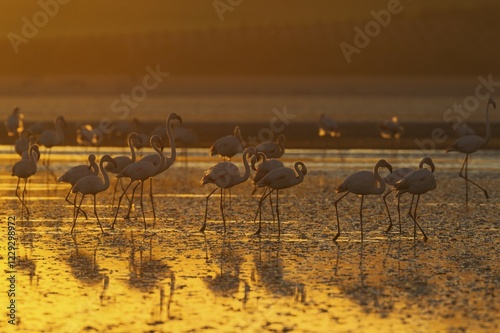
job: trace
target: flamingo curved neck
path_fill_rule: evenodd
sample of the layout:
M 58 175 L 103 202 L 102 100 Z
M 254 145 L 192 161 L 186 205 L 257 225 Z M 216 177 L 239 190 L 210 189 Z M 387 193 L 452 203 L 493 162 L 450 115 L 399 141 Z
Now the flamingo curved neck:
M 159 156 L 160 161 L 157 167 L 156 166 L 156 170 L 155 174 L 158 174 L 164 170 L 165 162 L 166 161 L 165 157 L 162 152 L 160 147 L 158 147 L 154 142 L 152 146 L 153 148 Z
M 105 159 L 103 158 L 102 157 L 99 163 L 99 168 L 101 173 L 102 173 L 104 180 L 104 185 L 103 185 L 106 190 L 109 187 L 110 183 L 109 175 L 108 174 L 104 167 L 104 165 Z
M 385 191 L 385 187 L 386 188 L 384 179 L 380 176 L 379 172 L 379 168 L 380 166 L 378 164 L 375 166 L 374 173 L 375 178 L 380 186 L 377 187 L 376 194 L 381 194 Z
M 240 182 L 244 182 L 245 181 L 249 178 L 250 174 L 250 167 L 247 159 L 248 153 L 247 151 L 244 155 L 243 153 L 243 163 L 245 168 L 245 172 L 243 176 L 241 177 L 240 178 Z
M 132 141 L 133 137 L 131 135 L 128 140 L 128 142 L 129 148 L 131 152 L 131 161 L 133 164 L 136 160 L 136 155 L 134 146 Z
M 176 150 L 175 141 L 172 129 L 171 124 L 172 119 L 170 117 L 167 121 L 167 134 L 169 141 L 170 146 L 171 148 L 171 152 L 170 157 L 166 158 L 164 169 L 169 168 L 174 162 L 176 158 Z

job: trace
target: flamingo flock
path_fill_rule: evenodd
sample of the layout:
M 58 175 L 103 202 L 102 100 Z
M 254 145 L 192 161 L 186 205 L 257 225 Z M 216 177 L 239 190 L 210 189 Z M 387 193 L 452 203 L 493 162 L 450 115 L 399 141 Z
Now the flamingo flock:
M 73 208 L 73 223 L 71 229 L 73 234 L 80 213 L 88 220 L 88 215 L 81 206 L 86 196 L 93 196 L 94 215 L 102 233 L 104 229 L 97 211 L 97 198 L 99 194 L 107 191 L 111 183 L 110 174 L 115 175 L 116 181 L 114 187 L 112 209 L 119 181 L 121 189 L 110 230 L 114 229 L 124 197 L 128 199 L 128 208 L 124 219 L 130 219 L 135 193 L 140 188 L 140 206 L 144 229 L 148 229 L 143 201 L 144 183 L 150 181 L 149 195 L 152 208 L 153 221 L 157 222 L 153 191 L 153 179 L 173 166 L 176 160 L 176 139 L 180 140 L 181 135 L 173 132 L 173 121 L 182 124 L 182 118 L 174 112 L 167 117 L 165 130 L 170 148 L 170 156 L 164 154 L 164 143 L 160 135 L 155 134 L 147 138 L 136 132 L 128 132 L 126 142 L 130 150 L 130 155 L 109 156 L 104 154 L 99 160 L 95 154 L 88 154 L 88 163 L 72 167 L 56 180 L 61 183 L 69 183 L 70 187 L 64 199 Z M 219 207 L 222 219 L 223 233 L 227 232 L 224 192 L 251 180 L 254 194 L 257 189 L 264 188 L 257 201 L 254 222 L 258 219 L 258 229 L 252 234 L 260 236 L 262 229 L 262 217 L 264 201 L 269 197 L 273 222 L 277 216 L 277 236 L 281 236 L 281 224 L 279 195 L 281 191 L 297 186 L 305 181 L 308 169 L 302 161 L 295 161 L 291 167 L 279 159 L 285 154 L 285 136 L 280 134 L 275 141 L 265 142 L 255 146 L 247 146 L 237 125 L 232 133 L 216 140 L 209 149 L 209 156 L 219 155 L 224 160 L 215 164 L 204 172 L 199 184 L 214 186 L 205 197 L 204 218 L 200 230 L 203 234 L 206 230 L 210 199 L 216 191 L 220 191 Z M 358 171 L 347 177 L 335 190 L 341 195 L 333 203 L 336 217 L 337 231 L 332 240 L 336 243 L 342 233 L 339 212 L 339 204 L 350 192 L 360 197 L 359 217 L 361 242 L 364 238 L 363 221 L 363 208 L 365 196 L 381 196 L 390 222 L 386 232 L 391 230 L 393 223 L 386 197 L 394 192 L 397 203 L 399 233 L 402 234 L 400 199 L 406 192 L 412 195 L 408 215 L 414 223 L 414 240 L 417 226 L 426 242 L 428 238 L 417 218 L 417 212 L 420 196 L 436 189 L 437 181 L 434 172 L 436 168 L 431 157 L 427 156 L 420 161 L 418 170 L 406 167 L 394 169 L 388 161 L 382 159 L 375 163 L 372 171 Z M 17 108 L 7 120 L 10 135 L 19 135 L 15 145 L 17 154 L 25 156 L 13 165 L 12 176 L 18 178 L 15 193 L 28 217 L 30 213 L 26 199 L 28 179 L 37 173 L 37 162 L 40 156 L 39 145 L 47 148 L 44 164 L 49 172 L 53 173 L 50 169 L 50 149 L 64 141 L 63 129 L 67 124 L 62 116 L 56 118 L 53 129 L 45 129 L 35 141 L 30 130 L 24 128 Z M 488 199 L 488 191 L 468 177 L 468 156 L 488 144 L 491 134 L 489 115 L 489 106 L 497 107 L 491 97 L 486 105 L 485 138 L 472 134 L 461 136 L 446 151 L 458 151 L 466 155 L 458 176 L 465 179 L 465 200 L 467 205 L 469 201 L 469 183 L 481 189 Z M 320 120 L 320 135 L 335 137 L 340 135 L 338 124 L 323 114 Z M 384 131 L 397 138 L 402 134 L 402 127 L 395 118 L 383 124 Z M 136 147 L 148 145 L 156 153 L 139 158 L 136 154 Z M 240 154 L 244 169 L 240 170 L 232 158 Z M 20 195 L 21 179 L 25 182 Z M 127 185 L 123 186 L 122 179 L 128 179 Z M 274 192 L 275 198 L 274 205 L 271 197 Z M 127 192 L 131 187 L 130 199 Z M 73 200 L 68 199 L 74 193 Z

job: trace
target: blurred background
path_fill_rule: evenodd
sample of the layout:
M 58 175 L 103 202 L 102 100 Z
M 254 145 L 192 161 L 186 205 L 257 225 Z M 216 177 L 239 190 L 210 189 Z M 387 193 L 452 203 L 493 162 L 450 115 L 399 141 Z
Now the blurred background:
M 193 122 L 222 122 L 232 126 L 240 122 L 255 123 L 257 129 L 272 118 L 272 109 L 285 107 L 296 116 L 294 124 L 307 123 L 311 130 L 323 113 L 352 128 L 338 141 L 348 146 L 349 137 L 368 133 L 378 138 L 376 124 L 381 120 L 397 115 L 402 123 L 429 123 L 427 132 L 417 128 L 414 136 L 420 133 L 425 137 L 443 120 L 443 112 L 469 95 L 473 95 L 478 76 L 500 78 L 499 46 L 500 42 L 500 2 L 493 0 L 421 0 L 415 1 L 361 0 L 354 3 L 336 0 L 273 0 L 232 1 L 224 0 L 190 1 L 153 0 L 66 1 L 43 0 L 39 1 L 3 1 L 0 16 L 0 108 L 4 120 L 18 105 L 28 121 L 52 121 L 59 114 L 64 114 L 69 122 L 95 121 L 104 116 L 114 120 L 119 117 L 109 109 L 112 102 L 141 83 L 147 72 L 146 67 L 159 68 L 170 75 L 129 113 L 128 120 L 135 118 L 148 122 L 165 119 L 167 112 L 175 111 Z M 388 5 L 399 9 L 400 13 L 391 15 L 390 22 L 377 33 L 347 61 L 340 46 L 343 42 L 355 46 L 356 26 L 364 31 L 366 24 L 374 20 L 373 12 L 387 11 Z M 478 130 L 484 130 L 484 103 L 467 121 Z M 25 26 L 27 21 L 38 24 L 34 32 Z M 44 6 L 55 14 L 43 16 Z M 311 131 L 311 139 L 303 145 L 316 145 Z

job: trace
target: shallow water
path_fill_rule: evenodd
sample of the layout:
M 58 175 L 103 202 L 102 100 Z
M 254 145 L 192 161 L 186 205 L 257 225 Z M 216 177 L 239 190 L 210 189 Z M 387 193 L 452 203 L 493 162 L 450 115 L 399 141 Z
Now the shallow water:
M 155 226 L 147 190 L 144 201 L 148 230 L 144 232 L 141 210 L 137 199 L 130 220 L 125 220 L 122 207 L 114 232 L 109 230 L 115 210 L 111 207 L 112 189 L 98 196 L 97 210 L 106 232 L 102 236 L 94 216 L 91 197 L 82 206 L 89 215 L 89 220 L 78 217 L 74 237 L 70 233 L 73 209 L 63 199 L 68 190 L 68 184 L 57 184 L 42 165 L 29 184 L 28 203 L 31 213 L 29 221 L 14 193 L 17 180 L 9 174 L 16 157 L 10 154 L 9 147 L 1 146 L 0 186 L 2 213 L 0 256 L 2 267 L 2 290 L 7 290 L 7 221 L 9 216 L 16 216 L 17 253 L 16 272 L 16 332 L 233 332 L 237 331 L 256 332 L 430 332 L 491 332 L 499 330 L 499 289 L 500 151 L 484 151 L 472 155 L 468 176 L 489 189 L 490 199 L 486 200 L 482 192 L 472 187 L 468 211 L 464 204 L 464 181 L 457 176 L 464 156 L 431 152 L 436 166 L 438 189 L 421 197 L 418 213 L 419 221 L 430 239 L 426 243 L 419 232 L 414 241 L 412 224 L 406 214 L 410 198 L 402 198 L 404 214 L 401 236 L 397 225 L 387 234 L 388 221 L 381 198 L 366 196 L 364 207 L 364 242 L 360 241 L 359 198 L 349 195 L 339 203 L 341 235 L 336 244 L 332 240 L 337 230 L 333 201 L 339 197 L 334 190 L 351 172 L 372 168 L 378 159 L 385 158 L 395 167 L 417 165 L 423 153 L 416 151 L 358 150 L 288 150 L 284 162 L 289 165 L 298 160 L 304 161 L 309 171 L 301 185 L 280 192 L 281 234 L 279 238 L 268 204 L 264 208 L 262 237 L 252 236 L 257 226 L 253 221 L 259 195 L 252 196 L 249 182 L 232 189 L 231 208 L 226 209 L 228 232 L 224 235 L 217 194 L 209 202 L 207 229 L 204 235 L 198 232 L 204 217 L 205 197 L 213 188 L 199 184 L 203 171 L 219 160 L 207 156 L 206 150 L 190 149 L 188 165 L 180 157 L 174 166 L 153 182 L 157 217 Z M 55 149 L 51 166 L 58 177 L 70 166 L 86 162 L 86 149 L 72 147 Z M 122 154 L 126 149 L 102 147 L 98 153 Z M 392 218 L 396 218 L 396 202 L 389 196 Z M 12 329 L 3 315 L 0 331 Z M 10 300 L 2 293 L 2 308 Z

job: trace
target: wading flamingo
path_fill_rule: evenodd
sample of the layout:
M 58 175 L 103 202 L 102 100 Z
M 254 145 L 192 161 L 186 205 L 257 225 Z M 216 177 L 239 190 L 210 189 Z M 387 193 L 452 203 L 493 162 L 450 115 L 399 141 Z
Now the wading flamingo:
M 286 139 L 284 135 L 279 135 L 275 143 L 271 141 L 258 144 L 256 147 L 257 152 L 261 152 L 265 154 L 267 158 L 279 158 L 284 155 L 285 149 L 284 143 Z
M 374 172 L 364 171 L 357 172 L 351 175 L 337 188 L 336 193 L 347 192 L 334 202 L 336 213 L 338 232 L 333 238 L 334 242 L 340 235 L 340 227 L 337 203 L 343 199 L 347 194 L 352 193 L 359 195 L 361 197 L 360 212 L 360 219 L 361 239 L 363 242 L 363 203 L 365 195 L 380 195 L 385 192 L 386 183 L 379 173 L 379 168 L 384 167 L 388 169 L 392 174 L 392 166 L 386 161 L 383 159 L 378 161 L 374 168 Z M 389 210 L 384 200 L 388 214 Z
M 125 188 L 119 198 L 114 220 L 110 228 L 114 230 L 114 227 L 123 197 L 133 182 L 137 182 L 133 189 L 133 193 L 140 184 L 141 186 L 141 191 L 140 202 L 144 223 L 145 230 L 147 229 L 143 204 L 143 185 L 146 180 L 156 175 L 163 170 L 163 167 L 165 162 L 165 158 L 161 151 L 162 147 L 162 141 L 160 136 L 155 135 L 150 138 L 150 144 L 159 156 L 161 162 L 156 166 L 149 161 L 143 160 L 137 161 L 129 165 L 116 176 L 118 179 L 123 177 L 131 179 L 129 183 Z
M 280 235 L 280 226 L 279 203 L 279 190 L 285 189 L 294 186 L 303 182 L 304 177 L 307 173 L 307 169 L 303 162 L 296 161 L 293 168 L 284 167 L 275 169 L 266 174 L 257 184 L 257 187 L 266 187 L 271 189 L 265 196 L 263 195 L 259 202 L 259 225 L 258 229 L 255 233 L 256 235 L 260 234 L 262 221 L 261 214 L 261 210 L 262 204 L 266 197 L 271 195 L 273 191 L 276 191 L 276 211 L 278 223 L 278 238 Z
M 434 169 L 434 165 L 431 159 L 430 163 L 432 171 L 425 168 L 421 168 L 408 174 L 402 179 L 396 183 L 395 188 L 399 203 L 400 196 L 407 192 L 413 195 L 409 211 L 409 216 L 414 220 L 414 225 L 418 226 L 424 237 L 424 241 L 427 241 L 427 236 L 417 221 L 417 216 L 416 214 L 419 201 L 420 195 L 432 190 L 436 189 L 437 185 L 435 177 L 433 173 Z M 417 194 L 417 198 L 414 211 L 412 216 L 411 211 L 415 196 Z M 416 229 L 414 226 L 414 239 L 416 236 Z M 398 203 L 398 215 L 400 215 L 400 208 Z
M 192 146 L 197 142 L 198 138 L 196 132 L 191 128 L 184 126 L 180 125 L 173 128 L 173 132 L 176 144 L 181 148 L 181 156 L 184 155 L 185 167 L 187 167 L 188 159 L 188 148 Z
M 386 184 L 394 186 L 402 179 L 407 175 L 411 173 L 416 170 L 410 168 L 400 168 L 393 170 L 393 172 L 384 178 Z M 426 156 L 420 161 L 418 169 L 422 169 L 424 165 L 429 165 L 433 173 L 435 169 L 435 165 L 430 157 Z M 400 196 L 398 196 L 397 199 L 398 214 L 398 218 L 400 233 L 401 235 L 401 228 L 400 205 Z M 386 197 L 396 188 L 392 187 L 394 188 L 386 193 L 383 197 L 384 202 L 387 208 Z M 387 230 L 388 233 L 391 230 L 392 226 L 392 219 L 390 218 L 390 224 Z M 390 215 L 388 211 L 389 217 Z
M 175 141 L 172 129 L 172 120 L 178 120 L 182 125 L 182 118 L 175 113 L 171 113 L 168 117 L 166 123 L 166 129 L 167 135 L 171 149 L 171 153 L 169 157 L 164 157 L 164 162 L 161 161 L 161 157 L 157 154 L 148 155 L 143 158 L 142 161 L 147 161 L 153 163 L 153 165 L 157 166 L 161 163 L 163 163 L 163 168 L 156 174 L 149 178 L 150 182 L 150 197 L 153 209 L 153 217 L 156 222 L 156 216 L 153 198 L 153 190 L 152 185 L 153 177 L 165 171 L 172 166 L 176 159 L 176 148 Z M 161 142 L 161 147 L 163 151 L 163 142 L 160 136 L 157 136 Z M 131 208 L 131 203 L 130 201 L 127 217 L 129 216 Z M 133 190 L 131 202 L 133 200 L 134 194 Z
M 257 183 L 272 170 L 285 167 L 284 164 L 280 161 L 276 159 L 267 159 L 266 155 L 259 151 L 256 155 L 252 156 L 251 161 L 251 169 L 257 172 L 256 173 L 253 178 L 252 181 L 254 188 L 251 194 L 253 195 L 257 189 Z M 272 197 L 269 197 L 273 219 L 274 223 L 274 211 L 272 203 Z M 265 187 L 261 198 L 265 196 L 269 188 Z M 254 218 L 255 223 L 259 211 L 258 209 Z M 261 160 L 263 161 L 256 167 L 256 163 Z
M 99 163 L 99 169 L 103 176 L 103 179 L 97 175 L 90 175 L 79 179 L 73 187 L 72 192 L 75 193 L 74 205 L 76 206 L 76 200 L 79 192 L 82 194 L 82 198 L 81 198 L 74 217 L 74 222 L 71 231 L 72 234 L 75 227 L 79 212 L 81 209 L 82 202 L 86 195 L 90 194 L 93 196 L 94 206 L 94 213 L 97 219 L 100 228 L 102 233 L 104 233 L 103 229 L 98 216 L 96 208 L 96 195 L 108 189 L 110 184 L 109 176 L 103 165 L 106 161 L 107 162 L 115 163 L 112 157 L 108 155 L 104 155 L 101 159 Z
M 492 98 L 489 98 L 486 106 L 485 115 L 485 124 L 486 132 L 484 138 L 476 135 L 467 135 L 460 138 L 455 141 L 447 148 L 446 152 L 456 151 L 467 154 L 460 170 L 459 176 L 465 179 L 466 197 L 466 205 L 468 205 L 468 182 L 476 186 L 483 191 L 487 199 L 489 198 L 487 190 L 482 187 L 478 184 L 468 178 L 468 159 L 470 154 L 475 152 L 487 144 L 490 138 L 491 134 L 490 124 L 489 117 L 489 107 L 490 103 L 496 109 L 496 104 Z M 465 175 L 463 173 L 465 167 Z
M 116 174 L 120 173 L 123 169 L 132 163 L 136 162 L 136 154 L 134 146 L 132 140 L 140 138 L 136 132 L 132 132 L 127 135 L 127 141 L 129 148 L 131 152 L 131 157 L 123 155 L 118 156 L 114 157 L 115 164 L 109 163 L 105 166 L 105 170 L 110 173 Z M 112 200 L 112 207 L 113 207 L 118 183 L 120 183 L 123 191 L 124 187 L 123 188 L 122 178 L 117 178 L 115 183 Z
M 50 158 L 51 148 L 57 145 L 61 145 L 64 140 L 64 135 L 63 128 L 66 127 L 66 122 L 63 116 L 58 116 L 55 120 L 55 130 L 44 130 L 40 135 L 38 139 L 38 144 L 43 145 L 46 149 L 46 158 L 44 164 L 46 167 L 48 172 L 52 174 L 54 179 L 58 180 L 55 175 L 50 168 Z
M 245 145 L 243 140 L 241 136 L 241 132 L 239 126 L 236 126 L 233 135 L 228 135 L 220 138 L 216 140 L 210 148 L 210 156 L 219 155 L 225 159 L 226 157 L 230 160 L 233 156 L 243 151 Z
M 250 167 L 248 163 L 247 157 L 256 154 L 255 147 L 250 146 L 244 150 L 242 158 L 245 170 L 243 176 L 241 176 L 238 167 L 234 164 L 228 161 L 220 162 L 208 169 L 201 180 L 201 185 L 209 184 L 213 184 L 217 187 L 209 193 L 206 198 L 206 205 L 204 222 L 200 232 L 205 232 L 209 199 L 214 192 L 219 189 L 221 193 L 220 198 L 220 208 L 222 216 L 224 229 L 224 234 L 226 231 L 226 223 L 224 214 L 223 195 L 224 190 L 235 186 L 246 181 L 250 175 Z
M 89 165 L 84 164 L 75 166 L 71 168 L 62 175 L 58 180 L 59 183 L 69 183 L 71 186 L 65 198 L 65 200 L 69 203 L 76 209 L 75 202 L 72 202 L 68 199 L 71 193 L 73 188 L 78 181 L 82 178 L 88 176 L 97 176 L 99 172 L 99 168 L 95 161 L 97 157 L 93 154 L 89 154 L 88 159 Z M 84 211 L 80 211 L 84 214 L 86 220 L 88 218 L 87 215 Z M 75 212 L 73 212 L 74 217 Z
M 29 159 L 23 159 L 17 162 L 13 165 L 12 172 L 12 176 L 18 177 L 18 180 L 16 188 L 16 195 L 21 202 L 23 207 L 25 208 L 29 218 L 29 210 L 24 200 L 26 190 L 26 186 L 28 178 L 37 173 L 36 157 L 35 155 L 39 148 L 38 145 L 34 144 L 29 149 Z M 19 185 L 21 178 L 24 179 L 24 188 L 22 194 L 22 199 L 18 193 Z

